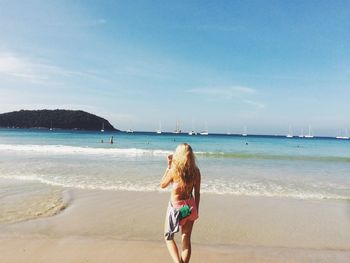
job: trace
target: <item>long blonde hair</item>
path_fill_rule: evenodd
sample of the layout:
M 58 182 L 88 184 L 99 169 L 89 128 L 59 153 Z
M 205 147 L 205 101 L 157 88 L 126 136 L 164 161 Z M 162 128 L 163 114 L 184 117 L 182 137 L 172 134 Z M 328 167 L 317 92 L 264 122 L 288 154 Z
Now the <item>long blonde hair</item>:
M 185 189 L 194 184 L 195 176 L 197 172 L 197 167 L 194 154 L 192 148 L 189 144 L 185 143 L 179 145 L 176 149 L 172 159 L 172 163 L 174 166 L 174 176 L 173 174 L 174 181 L 179 182 L 180 186 Z

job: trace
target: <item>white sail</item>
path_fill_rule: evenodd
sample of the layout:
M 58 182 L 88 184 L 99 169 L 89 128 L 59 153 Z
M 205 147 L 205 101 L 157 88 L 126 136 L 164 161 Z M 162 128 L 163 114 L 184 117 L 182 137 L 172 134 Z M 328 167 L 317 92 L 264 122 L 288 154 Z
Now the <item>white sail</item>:
M 302 127 L 301 132 L 301 134 L 297 137 L 301 138 L 304 138 L 304 131 Z
M 182 133 L 181 132 L 181 130 L 179 126 L 179 122 L 177 120 L 176 125 L 176 127 L 173 133 L 178 134 Z
M 248 127 L 244 126 L 244 130 L 242 134 L 242 136 L 247 136 L 247 128 Z
M 161 134 L 162 133 L 162 129 L 161 120 L 159 123 L 159 128 L 156 132 L 157 134 Z
M 293 131 L 291 125 L 289 125 L 289 133 L 285 136 L 288 138 L 293 138 Z
M 345 129 L 343 134 L 342 130 L 340 130 L 339 135 L 335 137 L 337 138 L 335 139 L 349 139 L 348 131 L 349 130 Z
M 196 133 L 194 127 L 194 122 L 192 119 L 192 130 L 187 134 L 192 135 L 197 135 L 197 131 Z
M 200 135 L 209 135 L 208 130 L 208 125 L 206 121 L 205 126 L 205 130 L 201 132 L 200 131 Z
M 309 130 L 308 134 L 303 137 L 308 138 L 313 138 L 314 136 L 312 134 L 312 128 L 310 124 L 309 126 Z

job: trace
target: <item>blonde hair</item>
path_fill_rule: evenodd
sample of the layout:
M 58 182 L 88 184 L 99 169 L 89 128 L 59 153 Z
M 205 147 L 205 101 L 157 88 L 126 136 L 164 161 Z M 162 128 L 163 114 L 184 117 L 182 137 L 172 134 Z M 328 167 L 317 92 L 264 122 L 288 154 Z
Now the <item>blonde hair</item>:
M 190 145 L 186 143 L 184 143 L 179 145 L 176 149 L 172 159 L 172 163 L 174 166 L 174 181 L 179 182 L 179 184 L 182 188 L 186 189 L 190 186 L 193 186 L 196 174 L 198 169 L 196 163 L 194 154 L 192 149 Z

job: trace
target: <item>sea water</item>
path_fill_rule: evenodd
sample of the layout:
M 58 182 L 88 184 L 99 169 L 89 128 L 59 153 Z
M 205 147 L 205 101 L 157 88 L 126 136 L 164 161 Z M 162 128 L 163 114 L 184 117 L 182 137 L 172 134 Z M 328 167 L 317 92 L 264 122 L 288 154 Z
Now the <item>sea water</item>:
M 179 143 L 186 142 L 190 144 L 196 153 L 196 159 L 202 175 L 201 192 L 211 194 L 258 196 L 307 199 L 332 199 L 345 200 L 350 199 L 350 140 L 338 140 L 330 138 L 290 138 L 274 136 L 207 135 L 209 136 L 165 133 L 161 134 L 151 133 L 91 132 L 85 131 L 0 129 L 0 179 L 30 182 L 64 188 L 97 189 L 109 191 L 161 191 L 159 183 L 167 164 L 166 156 L 173 152 Z M 110 136 L 114 136 L 114 144 L 109 143 Z

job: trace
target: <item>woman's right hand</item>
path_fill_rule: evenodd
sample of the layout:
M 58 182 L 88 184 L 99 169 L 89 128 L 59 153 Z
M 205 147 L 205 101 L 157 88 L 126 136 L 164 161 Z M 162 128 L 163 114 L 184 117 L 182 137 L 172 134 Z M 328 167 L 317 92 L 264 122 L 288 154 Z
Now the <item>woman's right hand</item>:
M 171 167 L 172 161 L 173 155 L 174 154 L 171 154 L 167 156 L 168 166 L 169 170 Z

